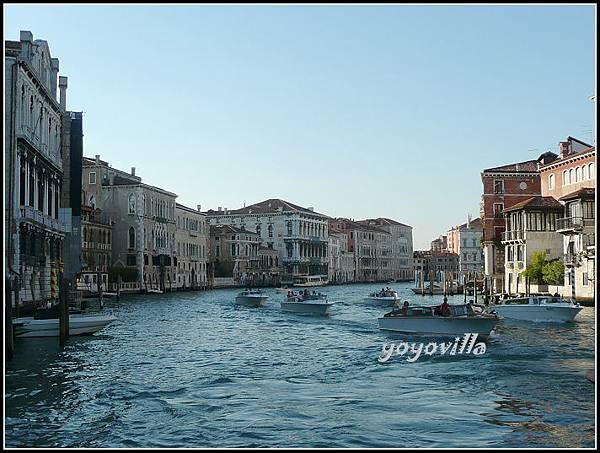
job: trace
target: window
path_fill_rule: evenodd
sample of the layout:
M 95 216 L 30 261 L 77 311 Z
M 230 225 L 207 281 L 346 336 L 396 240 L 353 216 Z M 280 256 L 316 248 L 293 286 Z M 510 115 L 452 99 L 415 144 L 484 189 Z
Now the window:
M 128 245 L 129 249 L 134 249 L 135 247 L 135 231 L 133 227 L 131 227 L 129 228 L 128 239 Z
M 497 194 L 503 194 L 504 192 L 504 181 L 502 180 L 494 180 L 494 193 Z
M 271 238 L 273 237 L 273 227 L 272 225 L 268 225 L 268 237 Z
M 92 196 L 90 196 L 89 202 L 89 206 L 91 206 L 94 210 L 96 205 L 95 198 L 92 194 Z
M 571 168 L 568 173 L 568 182 L 569 184 L 573 184 L 575 181 L 575 173 L 573 168 Z
M 549 190 L 553 190 L 555 186 L 554 175 L 555 174 L 550 174 L 548 178 L 548 188 Z
M 564 170 L 562 173 L 562 184 L 563 186 L 568 185 L 568 174 L 567 170 Z
M 590 163 L 588 166 L 589 172 L 589 177 L 590 179 L 594 179 L 595 178 L 594 167 L 594 163 Z
M 581 167 L 577 167 L 575 173 L 575 182 L 580 182 L 582 179 L 582 169 Z
M 493 207 L 494 215 L 495 218 L 501 218 L 503 217 L 502 212 L 504 208 L 504 204 L 502 203 L 494 203 Z
M 133 193 L 129 195 L 128 202 L 128 213 L 131 214 L 135 214 L 136 206 L 135 196 Z
M 89 175 L 89 184 L 96 184 L 96 172 L 90 172 Z

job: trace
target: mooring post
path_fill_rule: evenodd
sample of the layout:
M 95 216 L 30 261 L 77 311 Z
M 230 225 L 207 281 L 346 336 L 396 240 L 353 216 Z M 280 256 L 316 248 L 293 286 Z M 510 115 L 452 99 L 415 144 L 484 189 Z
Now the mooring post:
M 7 360 L 12 360 L 14 352 L 14 341 L 12 321 L 12 282 L 10 276 L 7 276 L 5 283 L 5 351 Z
M 121 286 L 121 275 L 118 275 L 117 278 L 117 287 L 116 294 L 117 292 L 116 300 L 118 301 L 120 300 Z
M 59 314 L 59 341 L 61 346 L 63 346 L 68 338 L 69 334 L 69 323 L 68 302 L 67 298 L 68 294 L 68 281 L 64 277 L 64 273 L 61 271 L 59 274 Z

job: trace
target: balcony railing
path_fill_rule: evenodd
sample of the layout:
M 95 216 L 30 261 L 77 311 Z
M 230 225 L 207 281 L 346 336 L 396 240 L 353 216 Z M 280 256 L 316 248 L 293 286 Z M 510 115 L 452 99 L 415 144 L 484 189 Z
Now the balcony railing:
M 66 232 L 66 228 L 65 224 L 61 221 L 44 214 L 38 210 L 30 206 L 21 206 L 20 211 L 22 218 L 36 222 L 46 227 L 59 232 L 64 233 Z
M 521 230 L 514 230 L 512 231 L 506 231 L 502 233 L 502 241 L 511 241 L 524 240 L 525 234 L 525 232 Z
M 581 231 L 585 227 L 594 227 L 595 221 L 594 219 L 588 219 L 581 217 L 568 217 L 566 218 L 561 218 L 557 220 L 557 231 Z

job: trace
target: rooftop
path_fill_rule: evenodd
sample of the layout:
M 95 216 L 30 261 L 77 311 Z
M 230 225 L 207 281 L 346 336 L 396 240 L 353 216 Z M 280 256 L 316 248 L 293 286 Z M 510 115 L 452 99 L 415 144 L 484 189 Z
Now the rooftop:
M 216 211 L 211 209 L 205 212 L 209 215 L 236 215 L 263 214 L 287 212 L 299 212 L 328 218 L 328 216 L 316 212 L 311 208 L 305 208 L 284 200 L 274 198 L 276 199 L 269 199 L 241 208 L 233 210 L 222 210 Z
M 577 199 L 595 199 L 595 188 L 583 188 L 564 196 L 559 199 L 565 201 Z
M 562 210 L 563 206 L 560 202 L 553 197 L 547 196 L 535 196 L 514 205 L 509 208 L 505 209 L 504 212 L 509 212 L 519 210 L 543 210 L 547 209 Z

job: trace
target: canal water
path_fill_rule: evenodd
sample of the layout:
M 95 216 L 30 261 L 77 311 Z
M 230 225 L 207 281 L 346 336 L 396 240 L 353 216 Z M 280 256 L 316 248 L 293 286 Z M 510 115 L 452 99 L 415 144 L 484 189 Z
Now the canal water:
M 377 319 L 386 309 L 367 307 L 361 299 L 382 285 L 349 285 L 322 288 L 335 303 L 330 317 L 316 318 L 281 312 L 279 302 L 283 296 L 270 289 L 266 308 L 254 309 L 234 306 L 235 290 L 130 296 L 106 305 L 119 319 L 92 337 L 72 337 L 64 349 L 58 348 L 58 339 L 17 339 L 15 357 L 6 367 L 5 396 L 5 442 L 8 447 L 438 447 L 593 447 L 595 434 L 595 386 L 584 378 L 585 371 L 595 366 L 594 308 L 585 308 L 574 323 L 559 325 L 503 321 L 496 329 L 483 356 L 429 356 L 410 363 L 398 356 L 379 364 L 382 344 L 401 341 L 378 330 Z M 414 296 L 408 284 L 394 284 L 403 299 L 416 303 L 441 303 L 440 296 Z M 454 296 L 450 301 L 462 301 L 462 296 Z

